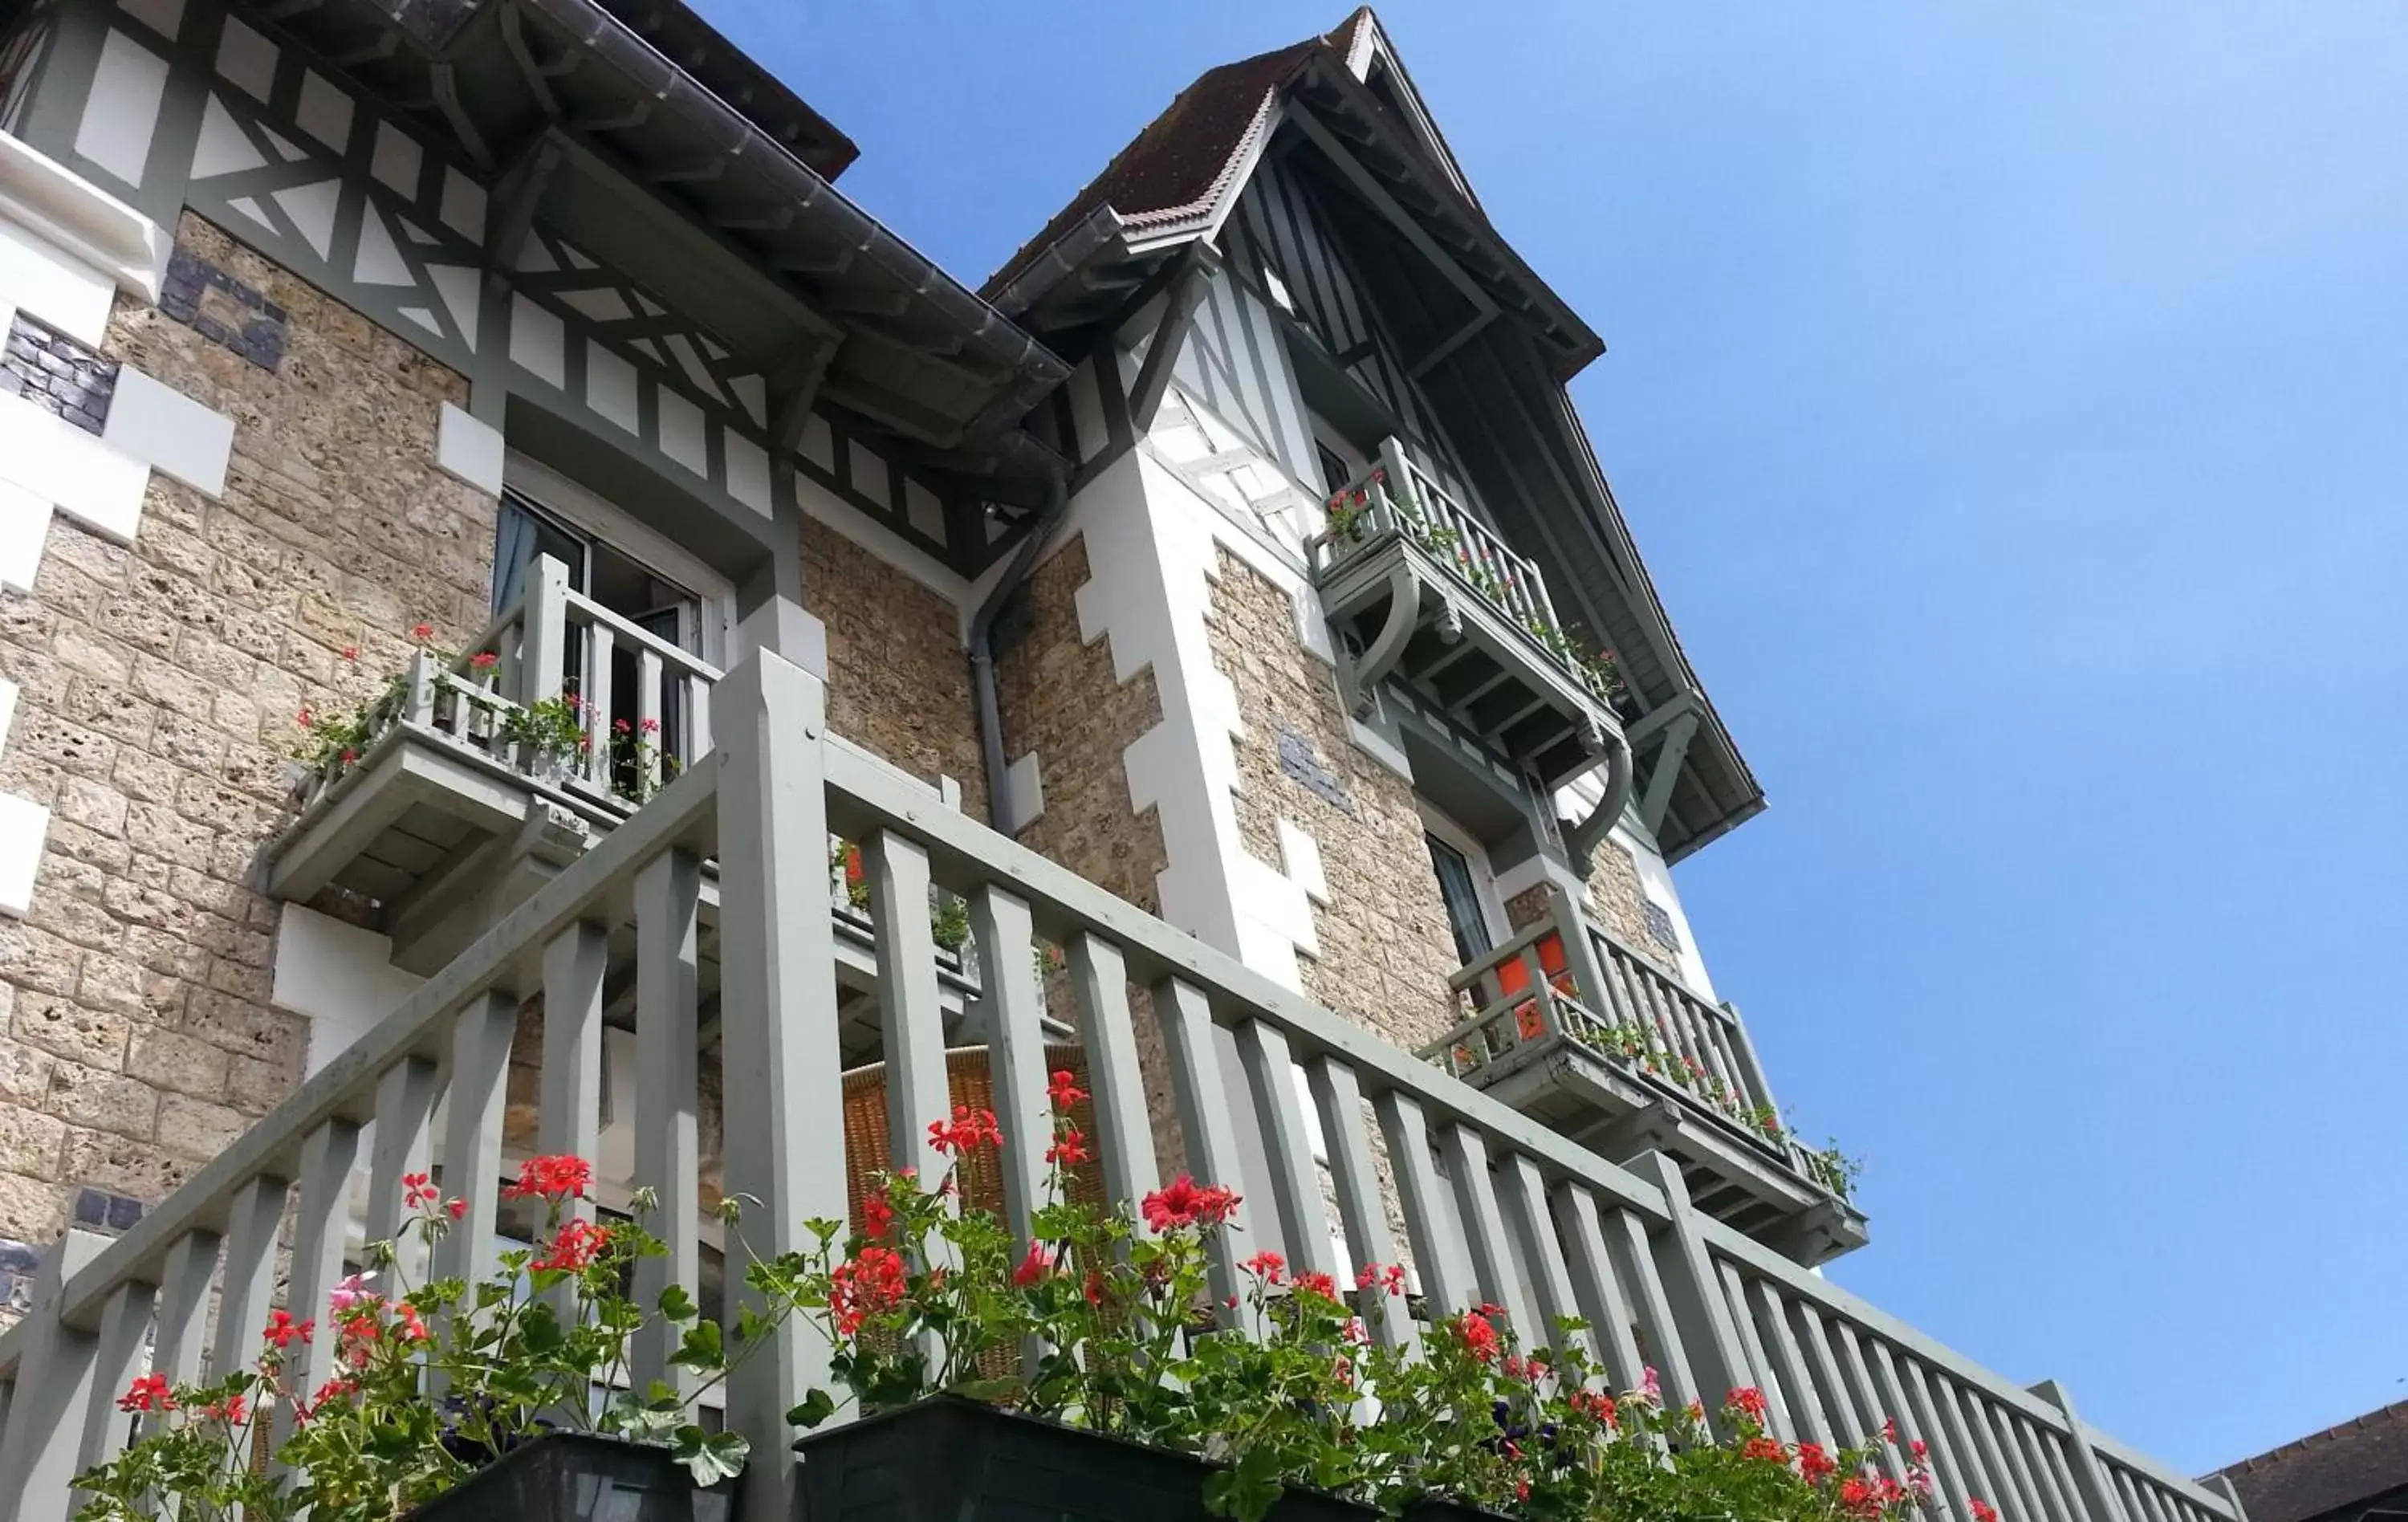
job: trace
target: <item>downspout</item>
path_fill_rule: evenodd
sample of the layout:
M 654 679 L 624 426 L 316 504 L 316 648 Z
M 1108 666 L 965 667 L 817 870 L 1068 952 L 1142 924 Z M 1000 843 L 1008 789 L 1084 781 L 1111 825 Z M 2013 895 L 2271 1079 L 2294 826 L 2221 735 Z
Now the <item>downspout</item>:
M 1007 782 L 1008 764 L 1005 754 L 992 639 L 994 624 L 1007 599 L 1021 586 L 1044 546 L 1068 512 L 1069 467 L 1049 451 L 1043 452 L 1042 467 L 1046 481 L 1046 498 L 1028 534 L 1005 572 L 973 614 L 967 637 L 983 769 L 986 777 L 989 823 L 999 833 L 1012 837 L 1020 822 L 1010 818 Z

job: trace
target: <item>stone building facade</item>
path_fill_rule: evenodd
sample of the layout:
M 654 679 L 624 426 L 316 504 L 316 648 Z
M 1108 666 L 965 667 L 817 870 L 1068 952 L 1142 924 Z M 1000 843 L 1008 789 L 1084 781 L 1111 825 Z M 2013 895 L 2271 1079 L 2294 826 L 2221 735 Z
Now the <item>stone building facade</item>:
M 959 291 L 915 392 L 888 390 L 896 328 L 828 316 L 695 239 L 690 212 L 645 213 L 666 258 L 562 207 L 527 210 L 423 121 L 400 119 L 244 0 L 194 0 L 175 13 L 77 16 L 102 55 L 157 59 L 163 86 L 93 63 L 36 80 L 0 167 L 10 242 L 0 248 L 0 418 L 22 447 L 0 474 L 0 1243 L 41 1242 L 72 1217 L 119 1222 L 174 1186 L 440 965 L 400 942 L 396 902 L 484 859 L 394 825 L 417 860 L 381 898 L 395 862 L 289 893 L 275 886 L 296 822 L 298 717 L 374 700 L 420 647 L 464 652 L 491 623 L 517 495 L 549 471 L 591 500 L 570 526 L 653 577 L 721 588 L 725 626 L 687 648 L 732 658 L 789 599 L 809 627 L 776 634 L 823 671 L 832 729 L 1099 885 L 1412 1051 L 1456 1023 L 1457 940 L 1510 934 L 1538 883 L 1568 874 L 1551 803 L 1498 759 L 1474 757 L 1495 816 L 1468 837 L 1481 904 L 1449 903 L 1431 863 L 1439 774 L 1404 685 L 1359 704 L 1349 636 L 1325 615 L 1312 565 L 1322 491 L 1369 446 L 1316 416 L 1275 332 L 1245 214 L 1229 223 L 1238 266 L 1160 282 L 1072 367 L 1044 349 L 1045 313 Z M 1585 888 L 1589 914 L 1635 948 L 1679 912 L 1644 830 L 1598 844 Z M 968 638 L 977 608 L 1001 595 L 993 667 L 1005 774 L 989 777 Z M 514 1049 L 509 1141 L 531 1145 L 541 1008 L 526 1006 Z M 127 251 L 121 267 L 86 271 L 46 217 L 66 204 Z M 874 315 L 945 286 L 924 269 L 902 292 L 855 293 L 829 309 Z M 1157 1051 L 1147 1048 L 1160 1154 L 1182 1156 Z M 1050 488 L 1065 500 L 1016 587 L 1003 583 Z M 135 154 L 124 123 L 189 132 L 206 131 Z M 753 324 L 791 323 L 777 352 L 745 347 Z M 1398 393 L 1398 428 L 1426 424 L 1427 398 Z M 609 820 L 589 807 L 564 840 L 596 839 Z M 1702 985 L 1701 965 L 1664 953 L 1665 967 Z M 579 161 L 615 195 L 651 194 Z M 1018 392 L 962 394 L 965 376 Z

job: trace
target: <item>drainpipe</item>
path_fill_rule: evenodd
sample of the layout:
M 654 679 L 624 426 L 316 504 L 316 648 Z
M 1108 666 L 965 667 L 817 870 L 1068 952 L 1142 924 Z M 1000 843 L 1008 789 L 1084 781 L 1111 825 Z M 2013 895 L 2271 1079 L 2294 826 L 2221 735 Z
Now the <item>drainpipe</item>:
M 1067 513 L 1069 467 L 1049 451 L 1043 451 L 1041 463 L 1046 481 L 1046 498 L 1029 532 L 1006 571 L 972 615 L 968 637 L 968 654 L 988 800 L 989 825 L 1001 834 L 1013 836 L 1020 822 L 1011 818 L 1007 785 L 1008 762 L 1005 755 L 992 640 L 993 625 L 1007 598 L 1021 586 L 1045 544 Z

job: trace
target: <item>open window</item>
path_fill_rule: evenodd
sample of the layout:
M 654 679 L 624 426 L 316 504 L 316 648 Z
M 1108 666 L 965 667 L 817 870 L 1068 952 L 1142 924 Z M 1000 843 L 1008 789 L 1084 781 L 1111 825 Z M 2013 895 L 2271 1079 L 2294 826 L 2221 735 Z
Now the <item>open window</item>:
M 548 556 L 566 566 L 569 587 L 645 632 L 714 665 L 723 665 L 733 615 L 732 587 L 694 556 L 577 484 L 514 453 L 508 462 L 504 493 L 496 515 L 493 606 L 498 611 L 522 595 L 538 559 Z M 638 649 L 623 641 L 611 646 L 608 712 L 595 716 L 605 729 L 638 726 Z M 659 747 L 664 754 L 685 754 L 685 727 L 692 723 L 681 689 L 672 682 L 663 696 Z M 602 685 L 586 672 L 594 653 L 580 630 L 564 647 L 563 690 L 581 694 Z

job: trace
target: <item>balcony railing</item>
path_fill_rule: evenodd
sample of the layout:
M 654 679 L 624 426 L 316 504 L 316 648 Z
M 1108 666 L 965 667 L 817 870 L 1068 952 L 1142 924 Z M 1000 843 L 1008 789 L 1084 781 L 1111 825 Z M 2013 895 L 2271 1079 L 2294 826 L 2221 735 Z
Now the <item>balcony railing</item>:
M 1351 1262 L 1398 1262 L 1392 1200 L 1430 1314 L 1491 1300 L 1536 1343 L 1580 1336 L 1625 1387 L 1656 1369 L 1670 1399 L 1717 1407 L 1729 1387 L 1762 1386 L 1783 1439 L 1851 1437 L 1895 1418 L 1899 1442 L 1928 1443 L 1946 1516 L 1965 1522 L 1978 1495 L 2018 1522 L 2243 1522 L 2234 1502 L 2094 1436 L 2053 1387 L 2026 1392 L 1697 1211 L 1680 1168 L 1659 1154 L 1619 1167 L 928 797 L 914 781 L 826 733 L 822 688 L 799 668 L 764 653 L 717 686 L 718 744 L 482 935 L 322 1070 L 117 1238 L 71 1228 L 43 1267 L 31 1313 L 1 1340 L 0 1492 L 22 1522 L 58 1522 L 72 1510 L 71 1476 L 128 1441 L 114 1398 L 148 1367 L 180 1384 L 241 1362 L 280 1292 L 280 1242 L 290 1251 L 283 1302 L 318 1308 L 344 1270 L 350 1203 L 364 1171 L 371 1238 L 394 1234 L 404 1174 L 439 1170 L 466 1213 L 437 1246 L 436 1273 L 479 1278 L 494 1265 L 508 1056 L 521 1002 L 543 998 L 538 1150 L 595 1155 L 606 985 L 630 984 L 639 1064 L 633 1175 L 659 1191 L 664 1275 L 696 1273 L 704 1175 L 695 1139 L 701 1064 L 717 1063 L 729 1146 L 720 1188 L 756 1199 L 754 1249 L 772 1254 L 806 1245 L 809 1219 L 849 1213 L 828 835 L 859 842 L 872 903 L 886 1112 L 900 1153 L 949 1113 L 944 1024 L 925 897 L 932 883 L 965 897 L 984 972 L 981 991 L 996 1110 L 1008 1133 L 1041 1134 L 1047 1099 L 1043 985 L 1029 946 L 1062 948 L 1095 1108 L 1096 1148 L 1111 1197 L 1127 1206 L 1162 1180 L 1140 1051 L 1159 1052 L 1187 1168 L 1241 1187 L 1243 1237 L 1220 1239 L 1213 1296 L 1236 1292 L 1239 1254 L 1276 1243 L 1298 1268 L 1342 1274 Z M 752 1444 L 738 1511 L 742 1522 L 788 1522 L 796 1498 L 784 1413 L 827 1375 L 828 1348 L 794 1324 L 728 1382 L 724 1420 Z M 716 1044 L 704 1044 L 695 967 L 706 860 L 720 883 Z M 1006 1220 L 1019 1239 L 1042 1194 L 1039 1148 L 1001 1154 Z M 639 1338 L 630 1352 L 638 1386 L 664 1373 L 669 1346 Z M 335 1341 L 320 1339 L 296 1378 L 314 1386 Z M 1406 1305 L 1389 1301 L 1383 1334 L 1412 1337 Z M 1342 1238 L 1325 1213 L 1323 1160 Z M 1577 1314 L 1593 1331 L 1549 1331 Z
M 1609 661 L 1588 654 L 1561 626 L 1539 566 L 1511 547 L 1391 440 L 1375 465 L 1328 499 L 1328 526 L 1306 543 L 1310 569 L 1327 613 L 1352 641 L 1346 674 L 1357 717 L 1367 715 L 1379 684 L 1393 678 L 1416 690 L 1455 723 L 1535 768 L 1551 786 L 1584 771 L 1602 748 L 1619 682 Z
M 269 892 L 305 900 L 330 885 L 381 908 L 389 934 L 440 918 L 536 859 L 545 873 L 710 752 L 712 689 L 721 675 L 713 666 L 569 587 L 566 567 L 547 555 L 531 565 L 525 588 L 466 649 L 455 653 L 423 646 L 356 714 L 321 720 L 322 754 L 298 787 L 296 814 L 269 850 Z M 437 934 L 430 955 L 437 966 L 466 940 Z
M 1731 1010 L 1700 998 L 1678 979 L 1600 927 L 1558 890 L 1542 916 L 1451 981 L 1469 1016 L 1423 1053 L 1448 1072 L 1613 1152 L 1664 1144 L 1647 1117 L 1671 1105 L 1697 1124 L 1687 1129 L 1711 1145 L 1712 1161 L 1735 1160 L 1752 1176 L 1768 1165 L 1841 1207 L 1822 1213 L 1822 1228 L 1808 1238 L 1816 1255 L 1862 1243 L 1862 1219 L 1852 1208 L 1848 1167 L 1831 1153 L 1803 1146 L 1784 1123 L 1743 1024 Z M 1795 1190 L 1741 1190 L 1729 1200 L 1734 1220 L 1770 1220 L 1795 1213 Z M 1570 1048 L 1610 1069 L 1620 1083 L 1591 1083 L 1554 1060 Z

